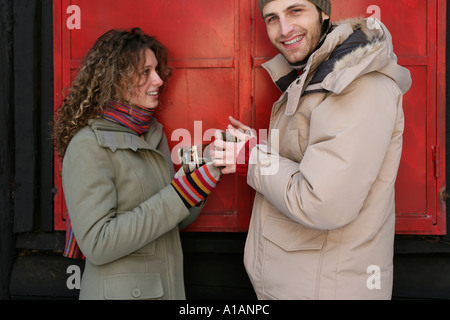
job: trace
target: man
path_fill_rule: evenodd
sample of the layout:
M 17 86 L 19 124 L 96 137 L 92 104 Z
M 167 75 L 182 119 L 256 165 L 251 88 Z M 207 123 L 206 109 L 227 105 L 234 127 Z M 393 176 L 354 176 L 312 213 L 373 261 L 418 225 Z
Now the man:
M 330 24 L 331 2 L 324 0 L 259 0 L 259 7 L 267 29 L 268 37 L 280 54 L 263 65 L 283 93 L 271 109 L 269 146 L 255 145 L 256 135 L 247 131 L 251 128 L 230 117 L 230 131 L 240 142 L 225 142 L 217 137 L 213 154 L 216 166 L 224 166 L 222 173 L 236 172 L 247 175 L 247 183 L 256 190 L 256 194 L 245 249 L 244 264 L 259 299 L 391 299 L 393 268 L 393 248 L 395 217 L 394 186 L 402 150 L 402 136 L 404 125 L 402 98 L 412 85 L 409 70 L 398 65 L 392 46 L 391 35 L 380 21 L 360 19 L 337 24 Z

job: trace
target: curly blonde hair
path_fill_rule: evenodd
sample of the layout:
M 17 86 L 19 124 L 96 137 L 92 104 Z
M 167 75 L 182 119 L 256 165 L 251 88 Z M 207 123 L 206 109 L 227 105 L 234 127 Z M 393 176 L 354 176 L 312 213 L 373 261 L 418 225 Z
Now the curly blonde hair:
M 141 76 L 139 67 L 144 58 L 146 49 L 152 50 L 158 62 L 157 71 L 159 75 L 164 82 L 163 89 L 172 72 L 168 62 L 168 54 L 166 49 L 155 37 L 146 35 L 138 27 L 130 30 L 111 30 L 99 37 L 84 59 L 81 67 L 71 86 L 69 93 L 63 102 L 61 107 L 56 111 L 53 132 L 54 146 L 59 156 L 63 157 L 70 141 L 77 132 L 88 124 L 88 120 L 100 117 L 105 106 L 112 100 L 123 100 L 122 94 L 125 90 L 130 93 L 139 81 Z

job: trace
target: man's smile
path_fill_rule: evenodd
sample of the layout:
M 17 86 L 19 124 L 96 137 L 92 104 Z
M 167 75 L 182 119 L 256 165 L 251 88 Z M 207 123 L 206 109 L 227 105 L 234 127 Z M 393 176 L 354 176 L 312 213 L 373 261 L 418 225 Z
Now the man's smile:
M 297 36 L 292 39 L 291 39 L 287 41 L 280 41 L 286 46 L 291 46 L 296 44 L 300 42 L 304 37 L 304 35 L 300 35 L 302 36 Z

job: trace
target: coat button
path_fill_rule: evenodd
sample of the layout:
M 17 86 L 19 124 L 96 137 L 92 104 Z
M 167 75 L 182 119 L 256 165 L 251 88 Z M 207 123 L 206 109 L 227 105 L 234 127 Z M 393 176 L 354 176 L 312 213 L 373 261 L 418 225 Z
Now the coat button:
M 134 288 L 131 293 L 134 298 L 137 298 L 141 296 L 141 290 L 138 288 Z

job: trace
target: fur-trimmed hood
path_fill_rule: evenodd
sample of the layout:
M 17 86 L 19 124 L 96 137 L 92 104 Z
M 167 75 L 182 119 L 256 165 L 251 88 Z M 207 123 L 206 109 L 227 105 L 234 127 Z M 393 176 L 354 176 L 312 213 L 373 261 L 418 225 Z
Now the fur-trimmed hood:
M 331 92 L 339 94 L 354 80 L 366 74 L 373 72 L 379 72 L 393 79 L 403 93 L 408 91 L 412 82 L 409 70 L 397 64 L 397 58 L 393 50 L 392 38 L 390 33 L 383 23 L 373 18 L 367 19 L 352 19 L 333 24 L 332 29 L 323 43 L 309 58 L 302 75 L 298 76 L 296 71 L 281 54 L 262 65 L 268 72 L 281 91 L 290 91 L 289 98 L 286 114 L 292 114 L 295 110 L 298 99 L 301 95 L 317 92 Z

